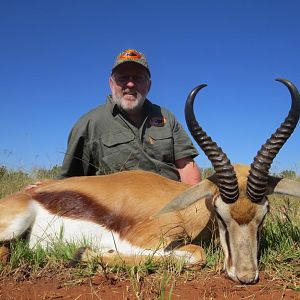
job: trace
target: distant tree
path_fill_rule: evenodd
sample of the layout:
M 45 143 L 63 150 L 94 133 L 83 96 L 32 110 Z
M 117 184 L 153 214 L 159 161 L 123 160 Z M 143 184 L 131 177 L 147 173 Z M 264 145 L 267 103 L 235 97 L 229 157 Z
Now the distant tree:
M 8 171 L 6 167 L 2 165 L 0 167 L 0 178 L 4 176 L 4 175 L 8 173 Z

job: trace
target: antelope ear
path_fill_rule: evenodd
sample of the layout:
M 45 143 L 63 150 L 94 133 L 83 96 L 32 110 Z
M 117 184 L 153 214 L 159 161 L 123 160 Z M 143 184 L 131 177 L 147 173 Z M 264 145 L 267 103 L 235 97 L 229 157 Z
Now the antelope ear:
M 268 181 L 268 185 L 267 194 L 278 194 L 283 195 L 292 196 L 300 198 L 300 182 L 294 181 L 294 180 L 279 178 L 273 176 L 269 176 Z
M 195 185 L 193 186 L 188 189 L 176 197 L 172 200 L 163 208 L 157 213 L 152 217 L 158 217 L 158 216 L 163 214 L 181 210 L 186 208 L 190 206 L 196 202 L 204 198 L 208 197 L 212 197 L 216 188 L 215 184 L 206 179 Z

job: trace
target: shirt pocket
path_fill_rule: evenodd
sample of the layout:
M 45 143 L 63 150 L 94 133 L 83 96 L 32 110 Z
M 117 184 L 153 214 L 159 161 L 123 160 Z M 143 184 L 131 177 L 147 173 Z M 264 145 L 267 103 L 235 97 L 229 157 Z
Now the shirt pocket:
M 149 132 L 149 137 L 148 135 L 147 142 L 149 151 L 148 151 L 151 156 L 156 159 L 160 161 L 170 163 L 174 163 L 174 143 L 173 136 L 171 132 L 162 130 L 162 131 L 157 130 L 155 131 Z
M 106 168 L 104 169 L 114 172 L 123 170 L 132 169 L 136 163 L 135 160 L 135 149 L 134 145 L 135 141 L 135 137 L 133 133 L 129 132 L 118 132 L 116 133 L 112 132 L 101 137 L 102 151 L 103 156 L 99 158 L 100 164 Z
M 134 140 L 135 137 L 133 133 L 129 132 L 119 132 L 115 133 L 114 132 L 104 135 L 101 136 L 101 140 L 105 148 L 108 152 L 113 152 L 118 151 L 118 147 L 122 147 L 122 145 L 127 144 Z

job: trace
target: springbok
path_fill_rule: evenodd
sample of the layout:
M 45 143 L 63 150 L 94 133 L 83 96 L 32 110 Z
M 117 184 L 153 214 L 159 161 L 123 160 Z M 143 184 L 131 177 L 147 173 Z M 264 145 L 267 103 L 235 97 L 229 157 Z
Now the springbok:
M 93 246 L 100 251 L 104 263 L 110 263 L 120 257 L 125 263 L 136 264 L 149 255 L 160 257 L 171 255 L 176 259 L 181 259 L 188 265 L 197 265 L 205 263 L 205 254 L 203 249 L 199 246 L 200 242 L 209 239 L 213 222 L 217 220 L 221 244 L 225 255 L 224 270 L 232 280 L 247 284 L 258 282 L 258 250 L 262 224 L 269 209 L 268 194 L 281 194 L 300 197 L 300 183 L 291 180 L 278 178 L 269 175 L 269 170 L 275 156 L 294 130 L 298 121 L 300 112 L 300 96 L 295 86 L 286 79 L 277 79 L 289 89 L 293 101 L 287 118 L 261 148 L 250 167 L 242 165 L 233 166 L 225 154 L 199 126 L 194 115 L 193 105 L 196 94 L 207 85 L 201 85 L 192 90 L 186 101 L 185 114 L 187 125 L 192 135 L 211 162 L 215 171 L 213 175 L 193 187 L 160 176 L 156 174 L 139 170 L 122 172 L 103 176 L 75 177 L 59 180 L 49 180 L 30 190 L 16 193 L 0 200 L 0 241 L 4 245 L 15 238 L 23 237 L 28 240 L 30 247 L 38 246 L 47 247 L 57 240 L 80 242 L 84 238 L 91 241 Z M 90 259 L 89 250 L 80 252 L 81 259 Z M 2 252 L 6 249 L 3 245 Z

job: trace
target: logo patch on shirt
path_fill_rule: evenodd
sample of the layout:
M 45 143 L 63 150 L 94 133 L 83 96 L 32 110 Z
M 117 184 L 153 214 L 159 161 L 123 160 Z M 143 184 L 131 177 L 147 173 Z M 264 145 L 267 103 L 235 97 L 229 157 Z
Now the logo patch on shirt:
M 152 117 L 149 121 L 149 122 L 151 126 L 162 127 L 166 124 L 167 119 L 164 117 Z

